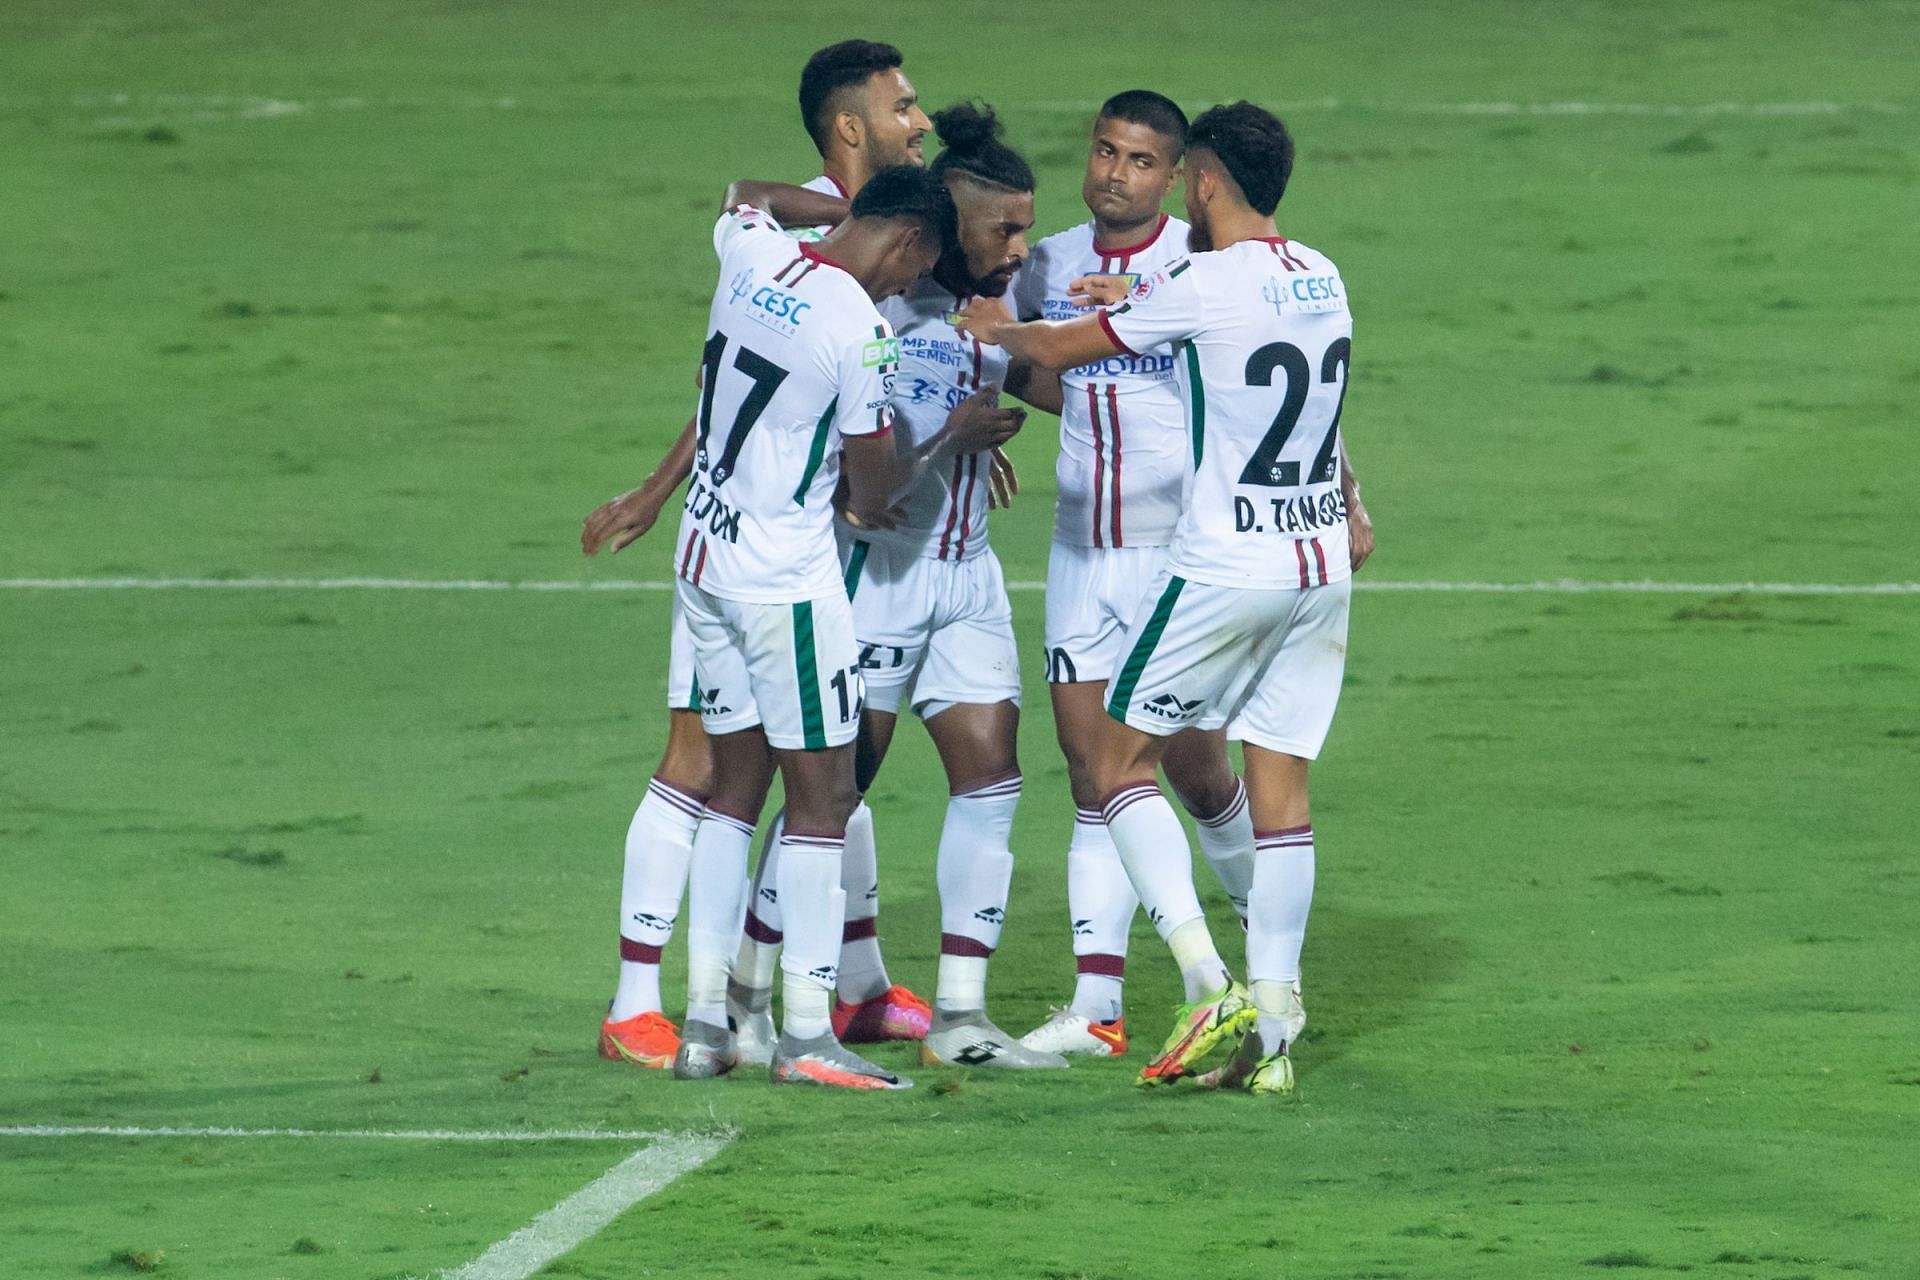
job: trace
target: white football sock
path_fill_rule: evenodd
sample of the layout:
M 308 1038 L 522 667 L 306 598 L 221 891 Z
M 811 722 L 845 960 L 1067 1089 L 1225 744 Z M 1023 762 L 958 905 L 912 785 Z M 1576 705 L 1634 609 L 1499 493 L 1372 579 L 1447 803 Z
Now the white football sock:
M 1300 977 L 1300 961 L 1315 879 L 1315 854 L 1311 825 L 1258 833 L 1252 906 L 1247 937 L 1248 979 L 1290 986 Z
M 1288 1044 L 1294 1023 L 1291 1000 L 1292 984 L 1263 980 L 1250 983 L 1250 993 L 1257 1011 L 1256 1028 L 1265 1052 L 1276 1052 L 1282 1046 Z
M 1203 854 L 1215 873 L 1238 915 L 1245 921 L 1248 915 L 1248 903 L 1254 877 L 1254 832 L 1244 784 L 1237 784 L 1234 798 L 1224 810 L 1213 816 L 1194 815 L 1197 839 Z
M 952 1011 L 984 1008 L 987 963 L 997 946 L 1005 917 L 1014 860 L 1008 847 L 1014 814 L 1022 786 L 1017 774 L 950 797 L 937 855 L 936 878 L 940 898 L 942 924 L 941 955 L 936 984 L 936 1007 Z
M 845 896 L 845 919 L 840 957 L 838 996 L 844 1002 L 857 1003 L 881 996 L 891 985 L 882 956 L 877 930 L 879 895 L 877 875 L 877 854 L 871 809 L 862 800 L 848 820 L 840 883 Z
M 1068 899 L 1077 980 L 1069 1010 L 1104 1023 L 1122 1017 L 1124 968 L 1130 925 L 1139 903 L 1100 812 L 1077 809 L 1074 831 L 1068 852 Z
M 607 1020 L 620 1022 L 644 1012 L 661 1010 L 659 975 L 662 950 L 671 938 L 686 884 L 694 834 L 704 802 L 654 777 L 633 817 L 626 838 L 621 892 L 620 961 L 617 986 Z
M 741 924 L 742 906 L 748 887 L 747 859 L 754 829 L 751 822 L 707 808 L 694 838 L 688 900 L 688 1018 L 724 1027 L 726 985 Z
M 775 817 L 761 844 L 759 862 L 751 888 L 732 976 L 738 982 L 757 991 L 770 991 L 779 961 L 782 939 L 779 894 L 777 882 L 779 841 L 784 831 L 784 813 L 783 809 Z
M 1191 855 L 1184 832 L 1169 802 L 1154 783 L 1139 783 L 1119 789 L 1104 802 L 1103 813 L 1114 842 L 1134 888 L 1163 939 L 1167 940 L 1181 969 L 1187 1000 L 1201 999 L 1218 991 L 1229 979 L 1209 934 L 1193 883 Z
M 783 977 L 783 1031 L 799 1038 L 811 1038 L 831 1031 L 830 1000 L 836 981 L 844 907 L 840 880 L 844 833 L 818 836 L 788 830 L 781 837 L 777 867 L 779 896 L 790 916 L 780 965 Z

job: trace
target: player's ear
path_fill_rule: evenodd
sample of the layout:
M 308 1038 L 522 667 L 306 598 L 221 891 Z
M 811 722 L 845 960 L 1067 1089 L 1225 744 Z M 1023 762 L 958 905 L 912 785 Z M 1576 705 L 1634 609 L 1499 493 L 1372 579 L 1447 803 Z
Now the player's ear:
M 848 149 L 858 150 L 864 142 L 866 131 L 865 122 L 858 113 L 850 110 L 842 110 L 835 114 L 833 128 L 835 134 Z

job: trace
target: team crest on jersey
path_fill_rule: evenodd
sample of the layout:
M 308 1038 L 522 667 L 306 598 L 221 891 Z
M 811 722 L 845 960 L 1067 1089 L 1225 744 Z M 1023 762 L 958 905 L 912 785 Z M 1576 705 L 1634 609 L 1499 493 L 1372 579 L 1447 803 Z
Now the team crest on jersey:
M 729 283 L 731 299 L 736 302 L 747 295 L 751 291 L 754 278 L 753 268 L 749 267 L 743 269 L 735 275 Z

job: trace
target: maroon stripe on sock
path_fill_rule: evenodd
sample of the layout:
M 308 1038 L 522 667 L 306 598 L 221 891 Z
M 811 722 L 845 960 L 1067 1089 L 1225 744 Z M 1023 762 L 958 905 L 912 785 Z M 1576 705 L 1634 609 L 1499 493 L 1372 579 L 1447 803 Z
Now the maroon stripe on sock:
M 951 797 L 955 800 L 969 796 L 984 796 L 988 794 L 1020 794 L 1020 770 L 1009 770 L 1004 773 L 996 773 L 990 777 L 982 777 L 963 787 L 955 787 Z
M 661 963 L 663 949 L 659 946 L 642 943 L 622 936 L 620 940 L 620 961 L 657 965 Z
M 844 827 L 837 831 L 807 831 L 788 826 L 784 830 L 783 838 L 794 839 L 799 838 L 834 841 L 844 841 L 845 835 Z
M 1302 835 L 1311 835 L 1312 831 L 1311 823 L 1299 826 L 1282 829 L 1258 831 L 1254 833 L 1256 840 L 1263 840 Z
M 746 916 L 744 931 L 749 938 L 758 943 L 772 945 L 780 944 L 783 940 L 783 935 L 780 931 L 772 929 L 757 917 L 753 912 L 749 911 Z
M 683 806 L 691 805 L 696 814 L 704 809 L 708 798 L 706 793 L 692 791 L 679 787 L 657 775 L 653 775 L 649 780 L 649 789 L 655 789 L 662 794 L 662 798 L 673 801 Z
M 1138 783 L 1119 788 L 1105 799 L 1102 806 L 1103 817 L 1110 824 L 1122 812 L 1134 803 L 1159 796 L 1160 792 L 1156 784 Z
M 1202 817 L 1195 815 L 1195 821 L 1201 825 L 1211 828 L 1223 825 L 1238 815 L 1247 803 L 1244 785 L 1237 788 L 1235 797 L 1222 811 L 1210 817 Z
M 755 826 L 755 819 L 736 816 L 709 806 L 702 811 L 701 817 L 703 821 L 716 820 L 733 827 L 751 836 Z
M 941 933 L 940 954 L 958 956 L 989 958 L 994 954 L 994 949 L 974 939 L 955 934 Z
M 868 917 L 861 919 L 847 920 L 843 926 L 843 943 L 870 938 L 877 938 L 877 917 Z
M 1090 954 L 1076 957 L 1076 972 L 1080 974 L 1091 974 L 1119 979 L 1124 978 L 1125 956 L 1106 954 Z

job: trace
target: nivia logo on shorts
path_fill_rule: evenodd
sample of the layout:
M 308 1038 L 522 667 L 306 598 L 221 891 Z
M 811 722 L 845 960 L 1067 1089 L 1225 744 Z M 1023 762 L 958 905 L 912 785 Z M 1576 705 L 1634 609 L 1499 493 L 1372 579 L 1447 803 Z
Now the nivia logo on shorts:
M 703 715 L 713 715 L 728 714 L 733 710 L 730 706 L 724 705 L 719 702 L 720 691 L 716 688 L 702 690 L 702 704 L 701 710 Z
M 1190 720 L 1201 706 L 1202 700 L 1184 701 L 1169 693 L 1157 696 L 1142 703 L 1141 709 L 1150 714 L 1172 721 Z

